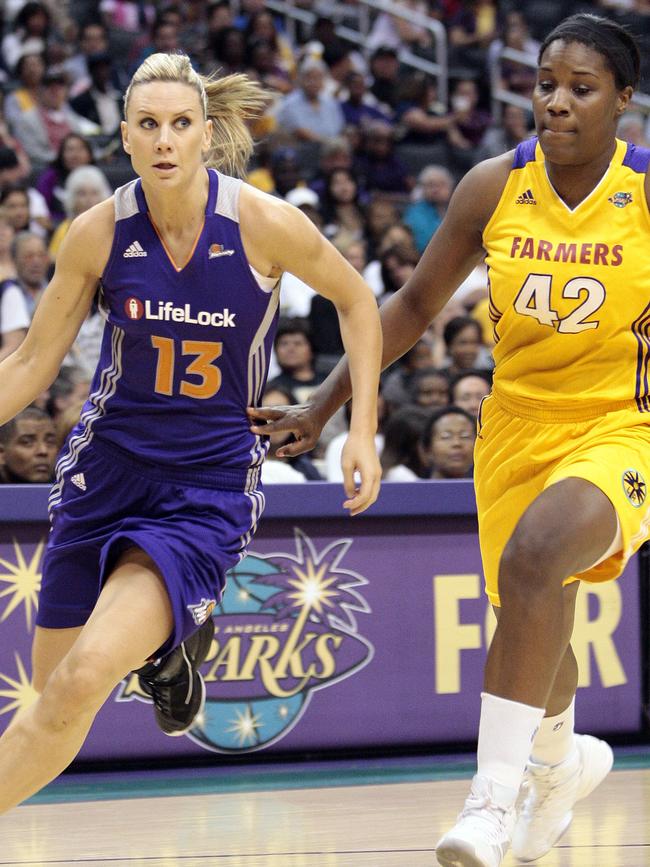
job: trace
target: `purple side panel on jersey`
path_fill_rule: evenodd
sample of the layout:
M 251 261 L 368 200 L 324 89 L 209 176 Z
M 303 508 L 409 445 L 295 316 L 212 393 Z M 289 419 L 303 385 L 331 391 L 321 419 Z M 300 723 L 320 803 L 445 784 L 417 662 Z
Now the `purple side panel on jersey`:
M 628 143 L 626 154 L 621 165 L 631 168 L 634 172 L 645 174 L 650 163 L 650 149 L 637 146 L 632 143 Z
M 537 137 L 533 137 L 519 144 L 516 148 L 513 163 L 513 169 L 523 168 L 528 163 L 535 160 L 535 151 L 538 139 Z

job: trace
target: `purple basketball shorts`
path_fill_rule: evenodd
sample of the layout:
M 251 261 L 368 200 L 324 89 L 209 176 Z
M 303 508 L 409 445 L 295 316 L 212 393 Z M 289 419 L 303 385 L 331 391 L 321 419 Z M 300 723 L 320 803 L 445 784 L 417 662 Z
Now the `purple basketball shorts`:
M 162 573 L 173 609 L 175 630 L 157 654 L 161 655 L 179 644 L 205 621 L 223 593 L 227 571 L 242 559 L 265 504 L 261 488 L 249 493 L 213 485 L 214 476 L 142 465 L 135 456 L 98 444 L 95 439 L 62 474 L 63 486 L 51 500 L 51 531 L 44 560 L 37 624 L 48 629 L 81 626 L 86 622 L 121 551 L 136 545 L 150 556 Z

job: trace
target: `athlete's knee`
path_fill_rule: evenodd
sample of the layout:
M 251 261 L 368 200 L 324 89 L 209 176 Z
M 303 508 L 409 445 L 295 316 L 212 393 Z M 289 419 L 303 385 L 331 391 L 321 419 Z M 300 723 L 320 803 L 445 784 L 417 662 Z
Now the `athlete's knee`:
M 96 712 L 121 678 L 108 656 L 101 651 L 83 650 L 68 655 L 48 678 L 42 695 L 41 704 L 51 725 L 64 728 L 77 716 Z
M 545 529 L 521 525 L 515 529 L 502 554 L 499 571 L 499 597 L 523 594 L 533 605 L 539 595 L 561 588 L 565 576 L 554 555 L 554 547 L 557 543 Z

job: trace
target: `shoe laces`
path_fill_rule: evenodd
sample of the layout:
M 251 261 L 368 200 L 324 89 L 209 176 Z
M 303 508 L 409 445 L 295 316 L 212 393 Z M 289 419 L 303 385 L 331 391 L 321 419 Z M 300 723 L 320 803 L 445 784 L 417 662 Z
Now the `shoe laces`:
M 506 831 L 506 821 L 510 811 L 500 807 L 491 800 L 488 794 L 472 790 L 465 802 L 463 809 L 458 817 L 458 821 L 469 819 L 481 826 L 481 832 L 488 843 L 500 847 L 503 843 L 503 836 Z
M 544 821 L 547 816 L 561 806 L 563 815 L 567 810 L 567 804 L 554 799 L 552 795 L 557 793 L 558 788 L 570 783 L 575 776 L 577 781 L 579 769 L 569 774 L 563 763 L 554 767 L 548 766 L 535 766 L 527 768 L 522 788 L 521 805 L 520 813 L 527 819 L 531 819 L 534 813 L 534 819 Z

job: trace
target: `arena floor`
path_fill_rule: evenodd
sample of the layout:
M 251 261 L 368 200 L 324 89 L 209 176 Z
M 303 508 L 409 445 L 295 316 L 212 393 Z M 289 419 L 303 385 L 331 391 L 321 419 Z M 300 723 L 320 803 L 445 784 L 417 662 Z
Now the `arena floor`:
M 68 865 L 111 867 L 393 867 L 434 867 L 436 838 L 452 824 L 466 793 L 472 764 L 470 758 L 438 758 L 422 758 L 253 766 L 115 774 L 67 775 L 26 804 L 0 820 L 0 864 L 25 866 Z M 557 847 L 537 863 L 544 867 L 648 867 L 650 863 L 650 749 L 618 750 L 615 770 L 591 798 L 577 806 L 573 826 Z M 503 867 L 518 863 L 509 855 Z

